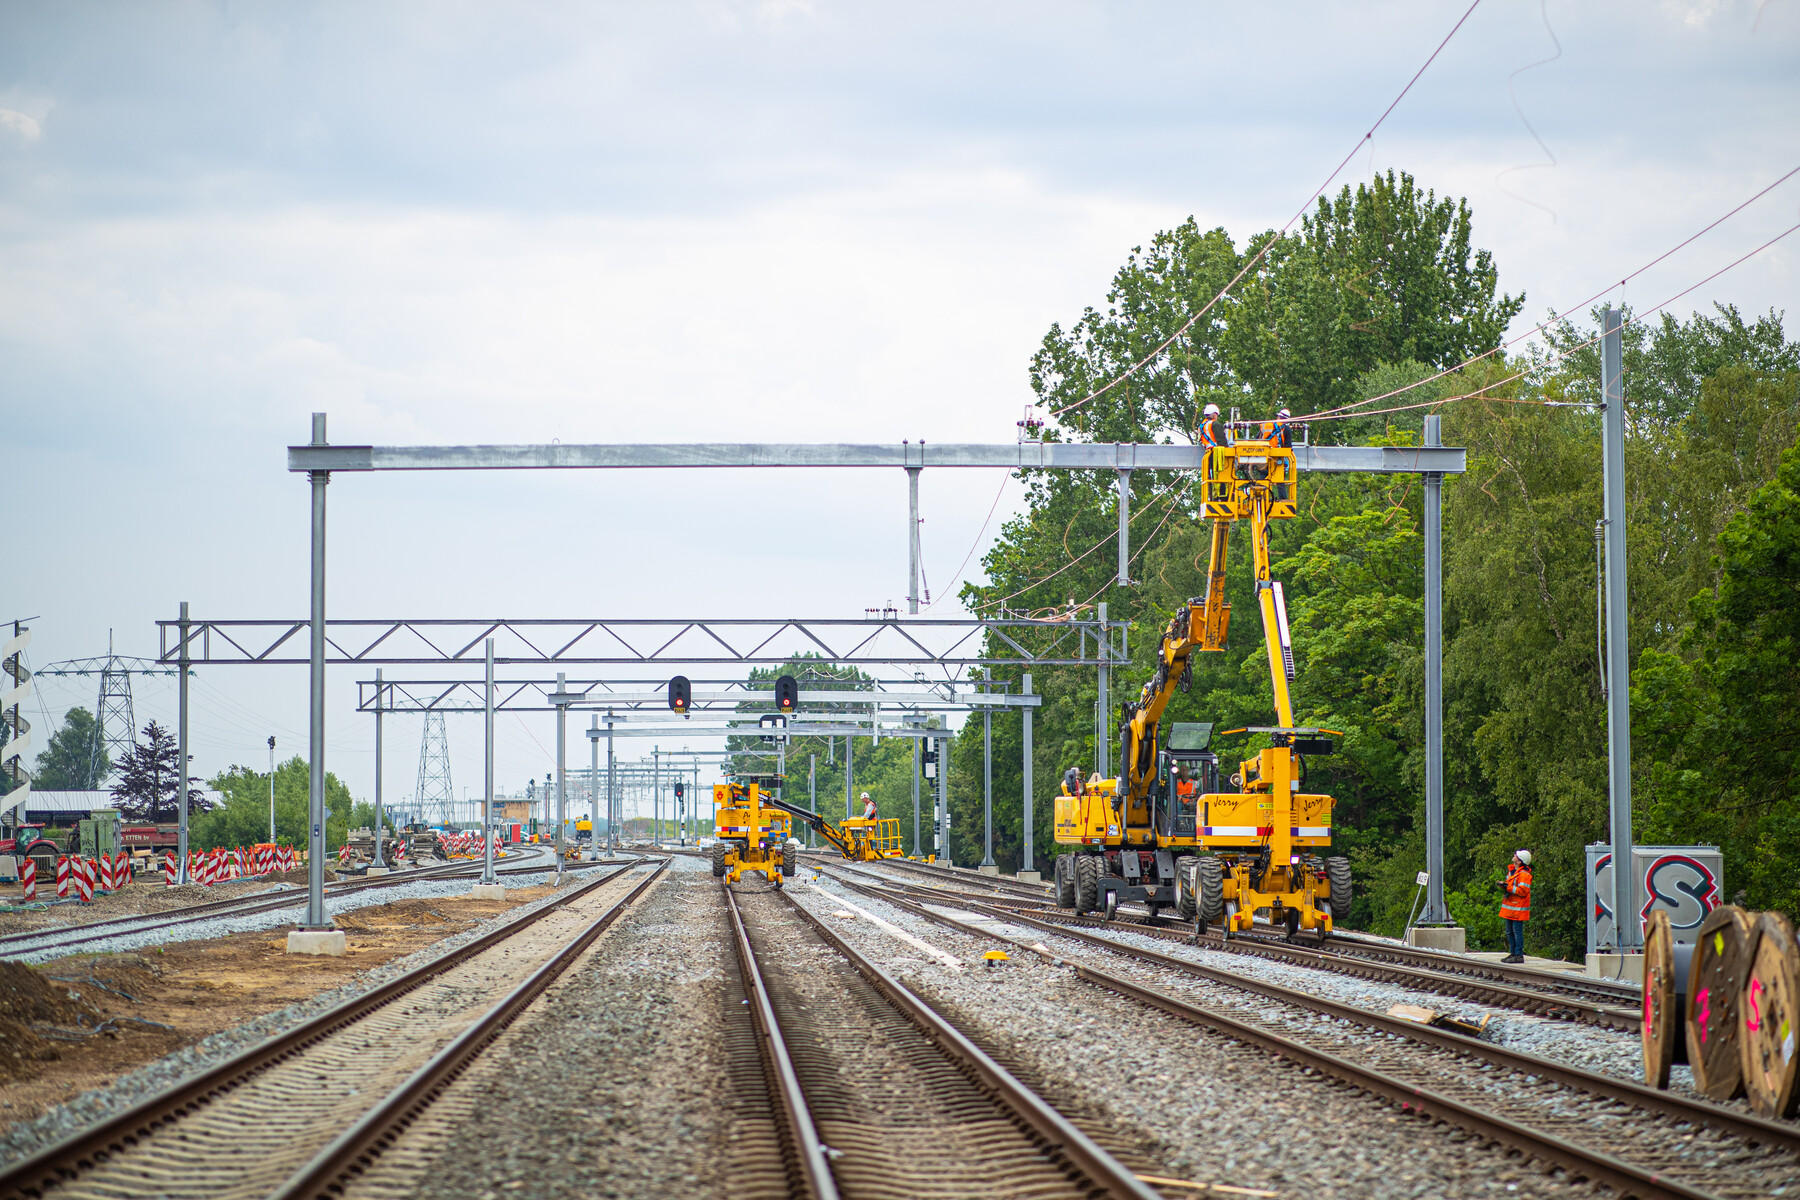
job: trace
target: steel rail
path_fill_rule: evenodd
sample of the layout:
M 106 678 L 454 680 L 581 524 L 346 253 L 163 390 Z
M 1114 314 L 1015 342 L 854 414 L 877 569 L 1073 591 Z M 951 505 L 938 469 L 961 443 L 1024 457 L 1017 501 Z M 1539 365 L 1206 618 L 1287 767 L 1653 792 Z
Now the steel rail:
M 1392 1035 L 1485 1060 L 1507 1070 L 1547 1078 L 1564 1085 L 1758 1143 L 1800 1153 L 1800 1125 L 1761 1118 L 1608 1075 L 1599 1074 L 1481 1040 L 1406 1021 L 1269 982 L 1257 980 L 1087 932 L 977 904 L 962 907 L 996 920 L 1027 926 L 1130 958 L 1260 995 Z M 1036 949 L 1028 944 L 941 913 L 882 888 L 869 886 L 833 871 L 833 878 L 847 887 L 963 933 Z
M 1349 955 L 1340 955 L 1285 943 L 1241 938 L 1209 938 L 1203 943 L 1187 934 L 1141 922 L 1106 921 L 1043 905 L 1035 909 L 1037 917 L 1065 927 L 1125 928 L 1149 936 L 1192 944 L 1207 944 L 1228 953 L 1253 955 L 1359 977 L 1399 983 L 1421 990 L 1450 995 L 1477 993 L 1491 1003 L 1549 1017 L 1572 1020 L 1633 1033 L 1641 1027 L 1641 1015 L 1635 1010 L 1605 1004 L 1588 997 L 1522 988 L 1506 983 L 1483 980 L 1471 975 L 1445 973 Z M 1553 977 L 1545 982 L 1554 987 Z
M 0 1170 L 0 1200 L 39 1199 L 61 1182 L 78 1177 L 84 1165 L 105 1160 L 162 1127 L 204 1107 L 217 1096 L 301 1052 L 536 922 L 547 914 L 615 878 L 635 864 L 625 864 L 617 871 L 581 884 L 537 910 L 516 917 L 428 963 L 422 964 L 357 997 L 351 997 L 293 1028 L 215 1064 L 161 1092 L 76 1132 Z
M 885 999 L 929 1036 L 945 1054 L 1043 1140 L 1047 1152 L 1062 1155 L 1101 1193 L 1129 1200 L 1162 1200 L 1112 1155 L 977 1046 L 954 1025 L 816 917 L 784 890 L 780 893 L 795 912 L 848 961 Z
M 797 1072 L 775 1014 L 738 905 L 730 887 L 722 887 L 732 928 L 733 939 L 768 1078 L 791 1137 L 793 1153 L 806 1194 L 812 1200 L 839 1200 L 839 1193 Z
M 168 928 L 198 921 L 248 915 L 306 904 L 308 898 L 304 887 L 274 894 L 262 893 L 211 901 L 164 912 L 110 918 L 101 921 L 31 930 L 0 936 L 0 957 L 79 945 Z M 474 864 L 454 861 L 372 880 L 343 880 L 326 886 L 327 897 L 350 895 L 415 882 L 429 882 L 476 877 L 480 869 Z M 554 871 L 554 861 L 542 867 L 523 864 L 498 869 L 497 874 L 512 875 Z M 11 948 L 46 940 L 52 945 L 16 950 Z M 64 932 L 80 936 L 62 937 Z
M 395 1143 L 414 1120 L 603 933 L 666 871 L 670 860 L 666 860 L 569 941 L 535 971 L 322 1150 L 310 1162 L 271 1194 L 271 1200 L 303 1200 L 307 1198 L 340 1196 L 353 1176 L 362 1174 L 384 1150 Z
M 1620 1194 L 1651 1200 L 1714 1200 L 1713 1195 L 1658 1173 L 1646 1170 L 1602 1152 L 1581 1147 L 1553 1135 L 1469 1105 L 1380 1071 L 1164 992 L 1079 964 L 1070 964 L 1081 978 L 1218 1033 L 1259 1047 L 1401 1105 L 1404 1109 L 1458 1126 L 1475 1135 L 1511 1147 L 1547 1163 L 1558 1165 L 1579 1177 L 1603 1183 Z

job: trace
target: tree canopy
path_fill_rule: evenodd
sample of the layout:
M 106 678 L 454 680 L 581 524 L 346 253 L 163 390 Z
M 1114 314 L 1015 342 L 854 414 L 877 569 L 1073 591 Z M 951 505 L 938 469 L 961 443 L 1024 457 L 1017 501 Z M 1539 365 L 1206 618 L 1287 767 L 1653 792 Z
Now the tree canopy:
M 115 804 L 126 817 L 136 820 L 154 822 L 174 822 L 179 820 L 182 789 L 186 787 L 186 804 L 189 815 L 207 812 L 212 804 L 201 789 L 187 786 L 200 781 L 184 773 L 179 762 L 179 749 L 174 736 L 152 720 L 142 729 L 142 737 L 120 761 L 111 791 Z
M 1750 320 L 1726 304 L 1706 314 L 1625 325 L 1630 652 L 1634 671 L 1636 838 L 1724 846 L 1727 887 L 1757 906 L 1800 909 L 1800 809 L 1791 724 L 1800 706 L 1793 651 L 1796 580 L 1800 350 L 1774 312 Z M 1584 940 L 1584 845 L 1606 839 L 1606 721 L 1596 647 L 1595 529 L 1601 515 L 1600 418 L 1595 410 L 1518 402 L 1596 397 L 1595 315 L 1551 326 L 1546 346 L 1521 358 L 1496 353 L 1374 407 L 1439 402 L 1445 443 L 1468 448 L 1468 473 L 1444 482 L 1446 859 L 1450 907 L 1477 945 L 1500 945 L 1497 879 L 1515 848 L 1536 853 L 1533 950 L 1579 956 Z M 1171 336 L 1270 238 L 1270 252 L 1233 293 L 1125 383 L 1061 416 L 1047 438 L 1184 441 L 1207 400 L 1267 418 L 1278 404 L 1315 414 L 1417 382 L 1497 347 L 1524 298 L 1499 294 L 1493 257 L 1475 248 L 1471 211 L 1393 174 L 1322 203 L 1295 237 L 1234 239 L 1189 221 L 1134 250 L 1113 279 L 1105 311 L 1089 309 L 1071 329 L 1053 326 L 1030 364 L 1031 385 L 1051 410 L 1077 402 Z M 1296 720 L 1346 731 L 1338 756 L 1310 761 L 1314 787 L 1335 795 L 1334 849 L 1351 856 L 1359 881 L 1351 925 L 1394 933 L 1404 924 L 1423 854 L 1422 498 L 1416 477 L 1306 475 L 1299 484 L 1299 516 L 1271 529 L 1274 574 L 1286 584 L 1296 660 Z M 1094 671 L 1039 670 L 1034 756 L 1037 865 L 1052 856 L 1051 793 L 1065 766 L 1093 767 L 1098 736 L 1116 747 L 1117 699 L 1134 697 L 1171 611 L 1204 591 L 1210 524 L 1200 520 L 1188 477 L 1140 470 L 1130 476 L 1133 585 L 1114 583 L 1117 512 L 1113 477 L 1028 471 L 1026 508 L 1003 529 L 963 599 L 976 612 L 1092 613 L 1099 601 L 1130 624 L 1130 666 L 1113 672 L 1113 712 L 1097 715 Z M 1214 720 L 1223 728 L 1267 723 L 1271 702 L 1245 530 L 1235 532 L 1226 582 L 1237 616 L 1227 651 L 1203 656 L 1164 720 Z M 996 858 L 1015 868 L 1020 856 L 1020 722 L 1009 715 L 993 722 Z M 958 736 L 952 780 L 953 850 L 958 863 L 981 856 L 981 722 L 969 721 Z M 1313 442 L 1417 444 L 1425 408 L 1312 423 Z M 1242 736 L 1217 747 L 1231 761 L 1261 744 Z
M 97 788 L 110 769 L 110 761 L 103 747 L 97 746 L 99 739 L 98 723 L 92 713 L 80 706 L 67 710 L 62 727 L 53 734 L 44 750 L 39 754 L 33 776 L 33 787 L 44 790 L 89 790 Z

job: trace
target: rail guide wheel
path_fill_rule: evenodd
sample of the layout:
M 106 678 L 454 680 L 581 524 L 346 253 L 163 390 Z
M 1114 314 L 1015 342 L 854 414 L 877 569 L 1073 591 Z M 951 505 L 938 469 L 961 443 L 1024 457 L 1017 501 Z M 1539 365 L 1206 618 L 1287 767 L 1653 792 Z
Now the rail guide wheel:
M 1742 1070 L 1737 1043 L 1737 1004 L 1743 976 L 1743 951 L 1752 923 L 1751 915 L 1735 905 L 1722 905 L 1707 916 L 1698 933 L 1688 981 L 1687 1041 L 1695 1088 L 1711 1100 L 1728 1100 L 1744 1093 Z
M 1110 921 L 1115 920 L 1118 904 L 1118 892 L 1109 889 L 1105 894 L 1103 915 L 1105 920 Z
M 1797 1025 L 1800 1021 L 1800 949 L 1796 945 L 1794 928 L 1783 914 L 1771 911 L 1759 914 L 1744 943 L 1742 981 L 1737 1008 L 1737 1030 L 1743 1085 L 1753 1110 L 1767 1119 L 1791 1118 L 1800 1110 L 1800 1091 L 1796 1077 L 1800 1069 L 1800 1055 L 1796 1054 Z

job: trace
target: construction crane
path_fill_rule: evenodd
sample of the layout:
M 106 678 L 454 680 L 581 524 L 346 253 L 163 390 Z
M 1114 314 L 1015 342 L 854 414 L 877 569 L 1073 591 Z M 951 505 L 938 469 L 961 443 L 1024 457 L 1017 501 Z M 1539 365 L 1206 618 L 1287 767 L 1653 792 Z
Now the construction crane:
M 1209 449 L 1203 465 L 1202 515 L 1213 521 L 1206 595 L 1178 609 L 1160 640 L 1156 673 L 1122 710 L 1119 778 L 1083 781 L 1071 771 L 1056 802 L 1055 840 L 1073 851 L 1058 857 L 1055 873 L 1058 902 L 1082 912 L 1104 909 L 1109 917 L 1121 901 L 1142 903 L 1155 915 L 1169 907 L 1204 931 L 1216 923 L 1227 933 L 1249 929 L 1258 911 L 1293 936 L 1305 928 L 1322 940 L 1348 912 L 1352 882 L 1347 859 L 1316 854 L 1330 845 L 1331 796 L 1302 792 L 1306 756 L 1334 753 L 1333 731 L 1294 726 L 1290 688 L 1295 672 L 1284 594 L 1269 565 L 1269 522 L 1296 514 L 1297 470 L 1289 438 L 1280 426 L 1234 420 L 1229 444 Z M 1270 670 L 1277 725 L 1227 731 L 1269 735 L 1271 746 L 1243 762 L 1229 781 L 1236 791 L 1222 792 L 1211 723 L 1176 723 L 1165 747 L 1158 742 L 1158 723 L 1175 693 L 1190 682 L 1193 653 L 1224 651 L 1231 613 L 1224 583 L 1231 528 L 1240 519 L 1250 524 L 1256 590 Z

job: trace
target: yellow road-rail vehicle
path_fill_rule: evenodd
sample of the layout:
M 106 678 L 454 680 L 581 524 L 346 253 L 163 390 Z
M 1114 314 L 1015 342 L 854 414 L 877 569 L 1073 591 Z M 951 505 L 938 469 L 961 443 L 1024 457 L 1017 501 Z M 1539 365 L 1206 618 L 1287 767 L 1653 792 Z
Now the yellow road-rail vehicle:
M 1305 928 L 1322 940 L 1348 913 L 1352 888 L 1348 859 L 1320 855 L 1330 844 L 1331 796 L 1302 791 L 1306 756 L 1334 753 L 1333 731 L 1294 726 L 1289 686 L 1296 673 L 1281 584 L 1270 577 L 1268 522 L 1294 516 L 1298 478 L 1292 449 L 1279 427 L 1237 424 L 1232 444 L 1209 449 L 1203 467 L 1202 515 L 1213 521 L 1207 593 L 1177 610 L 1160 640 L 1156 671 L 1135 701 L 1122 705 L 1119 777 L 1081 781 L 1078 771 L 1067 774 L 1056 802 L 1055 839 L 1070 850 L 1056 859 L 1057 903 L 1081 912 L 1113 911 L 1121 901 L 1143 903 L 1153 915 L 1170 908 L 1203 932 L 1216 923 L 1227 933 L 1249 929 L 1258 911 L 1293 935 Z M 1240 763 L 1223 792 L 1210 723 L 1175 724 L 1165 746 L 1158 743 L 1158 722 L 1176 692 L 1189 684 L 1193 652 L 1224 651 L 1230 616 L 1224 580 L 1231 527 L 1239 519 L 1250 523 L 1257 594 L 1278 724 L 1230 731 L 1267 734 L 1272 745 Z
M 773 796 L 773 778 L 756 777 L 744 781 L 714 784 L 715 822 L 715 841 L 710 850 L 712 874 L 734 885 L 745 872 L 763 874 L 770 883 L 780 888 L 783 877 L 791 877 L 796 868 L 800 844 L 791 838 L 791 817 Z

